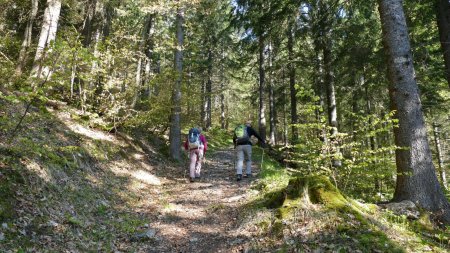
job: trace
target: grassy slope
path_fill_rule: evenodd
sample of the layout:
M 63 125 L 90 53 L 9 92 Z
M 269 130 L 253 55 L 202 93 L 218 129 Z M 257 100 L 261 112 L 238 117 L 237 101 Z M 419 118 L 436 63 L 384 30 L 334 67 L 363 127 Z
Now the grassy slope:
M 160 179 L 155 176 L 157 168 L 170 169 L 170 165 L 159 153 L 157 149 L 150 145 L 140 147 L 137 143 L 129 138 L 121 138 L 90 128 L 85 124 L 73 121 L 77 112 L 70 110 L 60 110 L 51 112 L 45 108 L 33 107 L 23 123 L 21 131 L 9 146 L 6 142 L 8 135 L 24 109 L 23 104 L 0 99 L 0 107 L 4 110 L 0 118 L 0 253 L 10 250 L 14 252 L 23 250 L 60 252 L 64 250 L 75 251 L 101 251 L 105 252 L 117 250 L 133 252 L 139 246 L 139 242 L 129 243 L 130 235 L 144 229 L 153 216 L 148 214 L 161 206 L 164 201 L 163 196 L 150 200 L 146 196 L 158 196 Z M 141 143 L 146 143 L 144 138 Z

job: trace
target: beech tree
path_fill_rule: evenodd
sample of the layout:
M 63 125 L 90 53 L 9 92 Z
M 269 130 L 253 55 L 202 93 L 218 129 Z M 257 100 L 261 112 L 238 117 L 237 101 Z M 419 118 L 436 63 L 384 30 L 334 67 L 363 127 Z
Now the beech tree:
M 47 6 L 45 10 L 38 44 L 35 55 L 31 76 L 40 78 L 45 76 L 50 75 L 50 71 L 44 62 L 48 53 L 49 47 L 51 42 L 55 40 L 60 13 L 61 7 L 61 0 L 47 0 Z

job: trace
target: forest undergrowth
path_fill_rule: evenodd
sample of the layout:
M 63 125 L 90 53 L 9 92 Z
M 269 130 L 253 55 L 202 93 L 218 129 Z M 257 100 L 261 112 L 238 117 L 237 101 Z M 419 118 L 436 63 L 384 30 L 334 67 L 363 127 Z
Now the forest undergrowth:
M 186 179 L 185 164 L 177 164 L 163 155 L 166 144 L 165 138 L 151 137 L 142 132 L 138 134 L 110 133 L 99 130 L 88 117 L 66 105 L 42 101 L 31 107 L 14 139 L 8 138 L 24 109 L 23 102 L 5 95 L 0 101 L 0 106 L 7 109 L 0 116 L 0 252 L 84 252 L 88 251 L 111 252 L 378 252 L 448 252 L 449 248 L 449 234 L 431 223 L 428 215 L 424 212 L 416 221 L 395 214 L 375 204 L 358 201 L 342 195 L 326 177 L 300 175 L 293 170 L 281 165 L 260 148 L 254 147 L 254 178 L 240 183 L 234 181 L 233 149 L 230 145 L 229 133 L 221 131 L 206 133 L 207 137 L 214 134 L 201 181 L 190 184 Z

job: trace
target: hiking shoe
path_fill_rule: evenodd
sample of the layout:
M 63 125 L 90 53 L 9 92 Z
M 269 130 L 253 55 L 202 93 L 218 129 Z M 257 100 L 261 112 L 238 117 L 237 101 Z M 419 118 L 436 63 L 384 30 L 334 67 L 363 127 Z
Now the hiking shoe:
M 201 176 L 195 176 L 195 179 L 201 179 Z
M 245 173 L 244 178 L 251 178 L 252 176 L 252 174 L 246 174 Z
M 195 177 L 194 179 L 194 177 L 190 177 L 190 181 L 189 179 L 190 182 L 194 182 Z
M 240 175 L 239 173 L 237 176 L 237 181 L 241 181 L 242 177 L 241 173 Z

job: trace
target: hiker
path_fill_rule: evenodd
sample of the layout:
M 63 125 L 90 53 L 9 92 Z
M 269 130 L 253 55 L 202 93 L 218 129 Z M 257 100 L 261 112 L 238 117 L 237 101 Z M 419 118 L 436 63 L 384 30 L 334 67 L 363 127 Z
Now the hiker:
M 202 160 L 204 156 L 207 149 L 207 142 L 205 136 L 201 134 L 202 128 L 198 127 L 196 128 L 191 128 L 189 131 L 188 136 L 184 144 L 184 148 L 189 152 L 190 164 L 189 168 L 190 172 L 190 182 L 193 182 L 195 178 L 199 179 L 200 177 L 201 168 Z
M 246 156 L 246 174 L 244 175 L 244 179 L 252 176 L 251 168 L 252 162 L 251 156 L 252 154 L 252 143 L 250 140 L 251 136 L 255 136 L 262 144 L 262 146 L 265 146 L 265 142 L 255 130 L 251 126 L 251 122 L 247 121 L 245 125 L 240 125 L 235 128 L 233 139 L 234 147 L 236 149 L 237 161 L 237 181 L 240 181 L 242 178 L 242 173 L 244 158 L 244 152 Z

